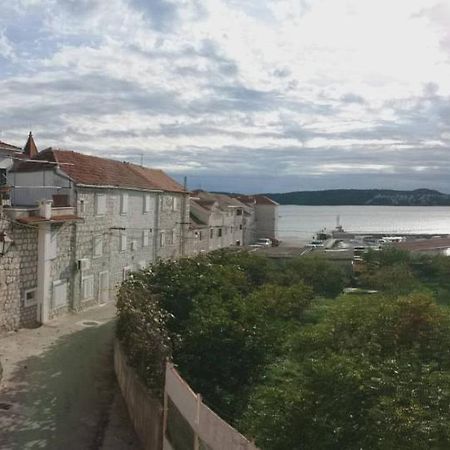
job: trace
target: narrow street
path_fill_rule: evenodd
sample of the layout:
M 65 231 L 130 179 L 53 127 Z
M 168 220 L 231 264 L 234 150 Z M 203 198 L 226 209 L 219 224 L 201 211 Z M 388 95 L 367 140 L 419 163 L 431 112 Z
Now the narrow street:
M 0 359 L 3 365 L 4 372 L 0 390 L 0 450 L 42 449 L 89 450 L 103 449 L 114 450 L 124 449 L 139 450 L 138 441 L 131 426 L 125 406 L 115 379 L 113 364 L 113 342 L 115 307 L 111 304 L 55 320 L 40 328 L 15 332 L 0 338 Z

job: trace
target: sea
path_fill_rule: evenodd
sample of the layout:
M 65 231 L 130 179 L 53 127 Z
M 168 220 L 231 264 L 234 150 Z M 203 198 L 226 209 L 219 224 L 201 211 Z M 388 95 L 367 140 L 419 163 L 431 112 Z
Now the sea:
M 288 245 L 298 245 L 311 241 L 317 232 L 324 229 L 330 232 L 339 224 L 343 227 L 345 231 L 360 233 L 405 234 L 427 234 L 431 235 L 450 234 L 450 207 L 410 207 L 388 206 L 309 206 L 283 205 L 278 207 L 278 231 L 279 239 Z

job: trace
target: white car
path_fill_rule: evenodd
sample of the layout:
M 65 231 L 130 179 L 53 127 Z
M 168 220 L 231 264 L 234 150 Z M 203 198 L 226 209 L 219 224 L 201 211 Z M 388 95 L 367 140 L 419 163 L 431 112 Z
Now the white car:
M 267 238 L 260 238 L 255 243 L 250 246 L 255 247 L 270 247 L 272 246 L 272 242 L 271 239 Z

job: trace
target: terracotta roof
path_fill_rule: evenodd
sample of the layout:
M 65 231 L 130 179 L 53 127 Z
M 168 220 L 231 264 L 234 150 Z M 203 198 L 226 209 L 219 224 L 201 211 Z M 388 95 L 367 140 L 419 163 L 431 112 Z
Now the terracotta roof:
M 197 217 L 193 214 L 191 212 L 190 217 L 190 228 L 193 229 L 205 228 L 209 226 Z
M 163 171 L 139 166 L 129 163 L 99 157 L 66 150 L 49 148 L 40 152 L 34 160 L 20 163 L 14 171 L 21 172 L 27 172 L 45 169 L 52 169 L 56 166 L 78 185 L 107 186 L 153 190 L 161 190 L 173 192 L 185 192 L 183 187 L 168 176 Z
M 238 208 L 244 208 L 245 205 L 241 203 L 238 199 L 232 197 L 224 194 L 217 194 L 211 193 L 204 191 L 198 190 L 193 192 L 194 196 L 199 197 L 195 201 L 205 208 L 210 209 L 216 201 L 220 209 L 225 210 L 231 207 Z
M 24 154 L 29 158 L 33 158 L 37 156 L 38 154 L 38 150 L 33 138 L 31 131 L 30 131 L 26 144 L 24 148 Z
M 21 217 L 17 219 L 17 222 L 28 224 L 32 224 L 46 222 L 55 223 L 73 221 L 79 221 L 84 220 L 80 217 L 75 215 L 56 215 L 58 216 L 53 216 L 49 219 L 45 219 L 45 217 L 39 216 L 31 216 Z
M 216 201 L 212 200 L 207 200 L 199 199 L 194 201 L 201 207 L 206 210 L 210 211 L 216 203 Z
M 259 195 L 239 195 L 235 197 L 240 201 L 247 204 L 267 205 L 278 206 L 279 204 L 268 197 L 267 196 Z
M 0 150 L 4 150 L 17 152 L 21 152 L 22 150 L 21 148 L 4 142 L 2 141 L 0 141 Z
M 140 175 L 144 177 L 148 182 L 154 184 L 156 188 L 162 189 L 166 191 L 179 192 L 186 192 L 182 185 L 181 185 L 164 173 L 162 170 L 150 168 L 133 164 L 129 164 L 130 168 Z

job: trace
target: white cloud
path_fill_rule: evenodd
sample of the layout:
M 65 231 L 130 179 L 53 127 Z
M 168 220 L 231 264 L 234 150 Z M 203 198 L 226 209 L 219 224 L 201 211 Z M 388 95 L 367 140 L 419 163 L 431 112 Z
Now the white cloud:
M 4 107 L 0 114 L 6 137 L 21 142 L 31 123 L 41 145 L 59 145 L 105 154 L 111 149 L 123 158 L 144 151 L 155 163 L 189 172 L 214 170 L 222 164 L 224 173 L 258 173 L 262 181 L 270 174 L 308 173 L 337 174 L 354 168 L 373 176 L 391 166 L 401 171 L 402 159 L 414 154 L 416 167 L 435 167 L 450 159 L 444 151 L 450 147 L 450 45 L 448 4 L 438 0 L 302 0 L 254 0 L 243 2 L 232 0 L 181 0 L 177 2 L 166 0 L 98 0 L 90 1 L 22 0 L 14 6 L 5 6 L 4 20 L 0 19 L 0 55 L 11 63 L 9 71 L 0 75 L 0 94 Z
M 12 43 L 9 40 L 5 34 L 4 31 L 0 30 L 0 57 L 13 61 L 17 58 L 16 57 Z

